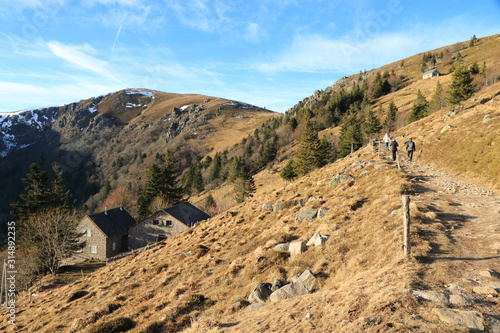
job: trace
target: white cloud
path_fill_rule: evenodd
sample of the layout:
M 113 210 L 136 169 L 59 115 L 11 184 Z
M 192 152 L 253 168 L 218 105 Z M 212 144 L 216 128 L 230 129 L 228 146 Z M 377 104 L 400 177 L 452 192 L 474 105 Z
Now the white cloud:
M 245 36 L 245 40 L 249 42 L 256 43 L 260 42 L 261 40 L 267 36 L 267 32 L 259 25 L 256 23 L 252 22 L 247 25 Z
M 2 104 L 10 105 L 14 105 L 14 109 L 0 108 L 0 112 L 4 112 L 15 111 L 28 108 L 56 106 L 77 101 L 83 99 L 118 90 L 124 88 L 116 85 L 97 85 L 90 83 L 69 84 L 55 85 L 40 85 L 20 83 L 14 82 L 0 81 L 0 100 L 2 100 Z M 29 96 L 29 103 L 27 105 L 26 96 Z
M 90 55 L 87 53 L 93 53 L 96 51 L 87 44 L 76 46 L 67 45 L 54 41 L 50 41 L 47 45 L 54 55 L 72 64 L 98 74 L 114 81 L 121 81 L 109 69 L 110 65 L 107 62 Z

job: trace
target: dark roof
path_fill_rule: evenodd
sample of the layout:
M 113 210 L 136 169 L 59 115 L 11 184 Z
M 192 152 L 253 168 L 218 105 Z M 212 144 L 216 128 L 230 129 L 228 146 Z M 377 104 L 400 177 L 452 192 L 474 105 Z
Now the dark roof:
M 128 214 L 125 209 L 121 208 L 114 208 L 105 211 L 88 215 L 88 216 L 104 233 L 108 237 L 127 231 L 130 227 L 137 222 Z
M 191 204 L 187 202 L 183 202 L 176 205 L 162 209 L 165 212 L 171 215 L 178 220 L 190 227 L 192 227 L 196 223 L 203 220 L 210 218 L 210 216 L 196 207 Z

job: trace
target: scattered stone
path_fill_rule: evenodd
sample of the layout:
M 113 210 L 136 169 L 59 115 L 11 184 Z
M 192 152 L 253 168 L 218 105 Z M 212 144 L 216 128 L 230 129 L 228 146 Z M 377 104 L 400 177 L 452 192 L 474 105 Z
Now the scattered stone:
M 497 118 L 499 116 L 492 114 L 488 114 L 483 117 L 483 121 L 482 122 L 483 124 L 488 122 L 492 120 L 493 119 Z
M 306 251 L 307 250 L 307 246 L 304 242 L 300 241 L 296 241 L 298 242 L 292 242 L 289 244 L 289 248 L 290 256 L 297 255 L 295 254 L 300 254 Z
M 308 290 L 302 283 L 298 282 L 294 282 L 294 283 L 289 284 L 275 291 L 271 294 L 269 298 L 271 302 L 274 302 L 279 300 L 291 298 L 302 295 L 309 294 Z
M 231 308 L 233 312 L 237 311 L 250 305 L 251 303 L 245 300 L 239 300 L 231 305 Z
M 412 319 L 416 320 L 420 320 L 421 318 L 419 315 L 413 314 L 411 315 Z
M 290 243 L 279 243 L 281 244 L 277 244 L 274 248 L 274 250 L 279 251 L 289 251 L 289 249 Z
M 330 208 L 326 207 L 320 207 L 318 211 L 317 218 L 320 218 L 324 216 L 329 209 L 330 211 Z
M 494 288 L 490 286 L 486 286 L 483 285 L 479 286 L 474 286 L 473 288 L 473 292 L 479 294 L 491 295 L 495 295 L 498 294 L 497 290 Z
M 448 124 L 446 125 L 442 128 L 440 132 L 441 134 L 444 133 L 450 129 L 454 127 Z
M 474 311 L 466 311 L 450 309 L 442 308 L 436 308 L 432 310 L 439 318 L 443 322 L 454 324 L 474 330 L 484 330 L 483 319 L 484 319 L 482 314 L 478 312 Z
M 478 274 L 485 277 L 500 278 L 500 274 L 493 270 L 486 270 L 482 271 Z
M 249 303 L 263 303 L 268 299 L 272 292 L 271 287 L 273 286 L 269 283 L 258 283 L 251 293 L 248 298 Z
M 434 302 L 444 303 L 443 304 L 449 303 L 449 296 L 446 294 L 441 292 L 431 291 L 415 290 L 411 293 L 415 296 Z
M 273 205 L 268 203 L 264 203 L 262 206 L 261 210 L 264 211 L 272 211 L 274 209 Z
M 286 285 L 286 282 L 283 281 L 279 279 L 275 279 L 275 280 L 272 285 L 271 289 L 273 292 L 279 289 L 285 285 Z
M 322 246 L 326 241 L 330 237 L 327 235 L 323 235 L 319 232 L 318 232 L 314 234 L 307 243 L 306 245 L 309 246 Z
M 305 314 L 304 318 L 307 319 L 312 319 L 313 315 L 314 314 L 312 314 L 308 312 L 308 313 Z
M 318 209 L 305 209 L 301 211 L 296 215 L 295 220 L 296 222 L 300 222 L 306 220 L 310 221 L 311 223 L 317 217 L 318 213 Z
M 311 293 L 314 289 L 317 283 L 318 282 L 313 273 L 311 270 L 307 270 L 300 274 L 300 275 L 297 280 L 296 283 L 302 283 L 306 289 Z
M 334 186 L 345 182 L 351 182 L 355 181 L 355 178 L 352 176 L 348 174 L 343 174 L 345 175 L 337 175 L 334 177 L 333 178 L 330 183 L 330 186 Z
M 265 303 L 253 303 L 251 304 L 246 307 L 245 307 L 243 311 L 245 312 L 247 311 L 251 311 L 259 308 L 265 305 L 263 304 Z
M 488 332 L 495 333 L 500 333 L 500 317 L 496 316 L 489 315 L 488 318 L 489 319 Z
M 451 304 L 458 305 L 464 305 L 466 306 L 475 304 L 474 303 L 474 301 L 462 295 L 458 295 L 452 294 L 453 295 L 449 295 L 449 301 Z

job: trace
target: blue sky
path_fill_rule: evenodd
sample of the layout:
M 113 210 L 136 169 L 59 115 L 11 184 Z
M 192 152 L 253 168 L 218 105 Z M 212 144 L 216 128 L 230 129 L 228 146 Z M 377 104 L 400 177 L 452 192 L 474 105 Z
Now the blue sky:
M 175 93 L 196 93 L 237 100 L 283 112 L 318 89 L 324 89 L 343 76 L 378 67 L 414 54 L 468 39 L 474 34 L 479 37 L 500 33 L 500 0 L 450 1 L 402 0 L 168 0 L 161 1 L 113 0 L 0 0 L 0 113 L 36 107 L 60 105 L 126 88 L 146 88 Z

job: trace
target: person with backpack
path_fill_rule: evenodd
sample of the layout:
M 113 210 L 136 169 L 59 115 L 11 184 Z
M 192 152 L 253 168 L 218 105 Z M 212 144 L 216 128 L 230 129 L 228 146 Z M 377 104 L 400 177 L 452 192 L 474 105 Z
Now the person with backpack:
M 397 153 L 398 148 L 398 144 L 396 140 L 392 139 L 391 143 L 390 143 L 392 155 L 393 162 L 394 160 L 395 162 Z
M 409 140 L 405 142 L 406 150 L 407 150 L 408 158 L 410 162 L 412 161 L 413 153 L 415 149 L 415 145 L 414 140 L 413 142 L 411 137 Z

